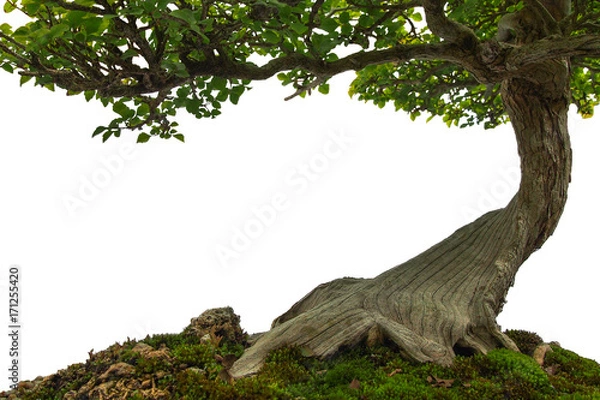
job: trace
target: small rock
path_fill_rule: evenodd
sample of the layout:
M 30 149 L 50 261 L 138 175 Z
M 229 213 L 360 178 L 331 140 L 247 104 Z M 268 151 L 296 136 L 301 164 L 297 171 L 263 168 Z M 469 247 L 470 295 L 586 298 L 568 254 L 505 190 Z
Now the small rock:
M 124 362 L 120 362 L 110 366 L 106 372 L 102 374 L 99 378 L 100 381 L 105 381 L 116 378 L 124 377 L 133 375 L 135 372 L 135 367 L 131 365 Z
M 136 352 L 142 355 L 144 355 L 155 350 L 153 347 L 145 343 L 141 342 L 139 342 L 133 347 L 131 351 Z
M 549 375 L 552 376 L 556 375 L 556 374 L 559 370 L 560 369 L 558 365 L 552 365 L 545 368 L 544 367 L 544 371 Z
M 201 369 L 197 367 L 191 367 L 187 368 L 188 371 L 196 373 L 202 375 L 203 375 L 207 372 L 203 369 Z
M 203 344 L 207 344 L 211 343 L 212 340 L 210 334 L 206 333 L 208 334 L 206 334 L 200 338 L 200 343 Z
M 539 345 L 534 349 L 533 356 L 534 360 L 539 364 L 537 365 L 543 366 L 544 364 L 545 357 L 547 352 L 552 352 L 552 349 L 549 344 L 544 343 Z
M 220 337 L 230 342 L 241 343 L 245 341 L 246 335 L 240 327 L 240 317 L 236 315 L 231 307 L 211 309 L 204 312 L 198 317 L 192 319 L 189 325 L 182 331 L 187 334 L 198 336 L 202 338 L 208 334 L 210 339 L 214 340 L 213 336 Z
M 141 396 L 145 399 L 150 400 L 167 400 L 171 399 L 171 397 L 168 392 L 165 391 L 157 388 L 151 388 L 153 389 L 144 390 L 141 392 Z
M 170 350 L 166 347 L 161 347 L 160 349 L 156 350 L 151 346 L 141 342 L 135 345 L 132 349 L 133 352 L 137 352 L 145 358 L 149 359 L 152 358 L 156 358 L 164 360 L 171 360 Z
M 98 399 L 108 399 L 110 395 L 110 390 L 117 384 L 113 381 L 107 381 L 109 382 L 102 383 L 95 387 L 89 391 L 88 397 L 83 398 Z
M 223 370 L 219 371 L 218 376 L 222 381 L 229 384 L 233 384 L 234 381 L 232 376 L 231 375 L 226 369 L 221 369 Z
M 63 399 L 64 400 L 76 400 L 77 398 L 77 392 L 73 390 L 71 390 L 64 394 Z
M 34 388 L 35 386 L 35 384 L 33 382 L 29 381 L 22 381 L 18 383 L 18 389 L 26 390 L 30 390 Z
M 152 388 L 152 379 L 146 379 L 148 380 L 144 380 L 141 384 L 141 389 L 147 389 Z
M 163 371 L 157 371 L 154 375 L 157 380 L 158 380 L 170 374 L 169 372 Z

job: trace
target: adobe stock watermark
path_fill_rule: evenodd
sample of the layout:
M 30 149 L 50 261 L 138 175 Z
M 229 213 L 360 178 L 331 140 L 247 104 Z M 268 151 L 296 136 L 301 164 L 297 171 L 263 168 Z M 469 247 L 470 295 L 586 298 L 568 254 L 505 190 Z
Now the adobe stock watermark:
M 79 178 L 79 183 L 75 193 L 67 193 L 63 194 L 62 199 L 63 204 L 69 216 L 74 217 L 79 211 L 88 207 L 90 203 L 96 199 L 102 190 L 108 187 L 112 183 L 113 179 L 123 172 L 126 162 L 134 159 L 137 152 L 133 143 L 123 143 L 119 148 L 115 154 L 103 156 L 99 161 L 101 165 L 97 167 L 88 175 L 81 174 Z
M 515 166 L 501 168 L 498 172 L 499 178 L 486 188 L 479 188 L 476 202 L 473 205 L 461 207 L 461 215 L 465 221 L 471 221 L 477 218 L 486 212 L 503 207 L 507 204 L 517 191 L 519 186 L 521 173 L 519 167 Z
M 8 269 L 8 328 L 9 347 L 7 352 L 9 357 L 8 378 L 10 389 L 16 389 L 20 380 L 21 372 L 21 361 L 22 345 L 21 341 L 22 333 L 22 325 L 21 302 L 22 295 L 21 286 L 22 277 L 20 265 L 11 265 Z
M 257 206 L 250 206 L 251 217 L 247 218 L 241 225 L 233 227 L 231 236 L 228 244 L 216 244 L 215 253 L 219 264 L 223 267 L 228 267 L 232 261 L 240 258 L 243 253 L 251 249 L 253 242 L 260 238 L 268 228 L 274 225 L 279 215 L 289 209 L 292 205 L 294 196 L 300 196 L 306 193 L 311 184 L 319 180 L 344 153 L 355 140 L 342 130 L 329 133 L 321 149 L 306 161 L 289 169 L 284 176 L 283 183 L 286 189 L 274 192 L 268 200 Z

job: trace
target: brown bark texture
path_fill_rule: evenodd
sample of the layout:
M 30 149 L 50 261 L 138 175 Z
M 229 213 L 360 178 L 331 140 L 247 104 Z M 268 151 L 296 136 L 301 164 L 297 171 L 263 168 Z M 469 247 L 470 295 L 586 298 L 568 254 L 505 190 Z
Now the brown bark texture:
M 332 356 L 342 348 L 363 342 L 374 343 L 386 340 L 394 343 L 405 357 L 415 361 L 451 364 L 457 354 L 484 353 L 499 346 L 518 350 L 515 344 L 502 332 L 496 322 L 519 267 L 553 232 L 565 206 L 571 166 L 571 152 L 567 124 L 567 114 L 569 102 L 569 60 L 558 58 L 528 65 L 502 83 L 502 97 L 516 136 L 521 163 L 521 182 L 518 192 L 505 208 L 487 213 L 421 254 L 371 279 L 344 278 L 320 285 L 273 322 L 272 329 L 260 337 L 235 364 L 230 372 L 235 378 L 257 373 L 270 351 L 285 346 L 299 346 L 308 354 L 319 357 Z

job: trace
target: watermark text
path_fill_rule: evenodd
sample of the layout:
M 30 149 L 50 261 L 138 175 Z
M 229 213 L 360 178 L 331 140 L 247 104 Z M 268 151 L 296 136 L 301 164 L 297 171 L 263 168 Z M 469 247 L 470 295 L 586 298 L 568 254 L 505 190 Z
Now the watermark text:
M 63 204 L 69 216 L 74 217 L 78 211 L 86 208 L 90 203 L 96 199 L 102 190 L 106 188 L 111 184 L 112 180 L 123 172 L 126 161 L 131 161 L 135 156 L 137 151 L 132 143 L 124 143 L 115 154 L 105 156 L 100 159 L 101 166 L 96 167 L 89 175 L 80 175 L 78 188 L 75 193 L 65 193 L 62 197 Z
M 21 336 L 21 326 L 20 303 L 21 294 L 20 289 L 20 267 L 16 265 L 9 266 L 8 287 L 8 313 L 9 321 L 8 325 L 9 347 L 8 353 L 9 357 L 8 379 L 10 383 L 10 389 L 16 389 L 19 382 L 21 367 L 20 362 L 21 344 L 20 340 Z
M 254 241 L 261 237 L 269 227 L 274 225 L 279 215 L 290 208 L 293 202 L 293 197 L 302 195 L 307 192 L 311 184 L 319 180 L 324 173 L 329 170 L 332 164 L 341 157 L 355 140 L 344 132 L 337 131 L 329 134 L 321 149 L 306 161 L 290 168 L 285 175 L 283 181 L 285 189 L 276 192 L 266 201 L 260 205 L 250 207 L 251 217 L 247 218 L 242 224 L 231 229 L 232 234 L 228 244 L 217 244 L 215 248 L 216 258 L 221 266 L 228 267 L 231 261 L 239 259 L 241 255 L 252 247 Z

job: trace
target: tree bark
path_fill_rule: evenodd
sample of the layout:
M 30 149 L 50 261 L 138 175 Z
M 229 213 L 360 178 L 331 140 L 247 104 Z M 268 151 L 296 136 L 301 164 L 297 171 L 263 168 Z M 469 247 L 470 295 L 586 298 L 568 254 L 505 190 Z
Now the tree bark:
M 405 357 L 415 361 L 451 364 L 457 354 L 484 353 L 499 346 L 518 350 L 515 344 L 502 332 L 496 322 L 518 269 L 531 253 L 538 249 L 554 231 L 566 202 L 571 166 L 571 152 L 567 124 L 567 114 L 569 102 L 569 68 L 567 60 L 553 60 L 529 66 L 516 77 L 503 81 L 503 100 L 516 135 L 521 163 L 521 182 L 518 192 L 505 208 L 487 213 L 420 255 L 371 279 L 344 278 L 320 285 L 273 322 L 272 329 L 259 338 L 234 365 L 230 372 L 235 377 L 257 373 L 269 351 L 291 345 L 300 346 L 308 354 L 320 357 L 332 356 L 342 348 L 363 342 L 372 343 L 386 339 L 394 342 Z

